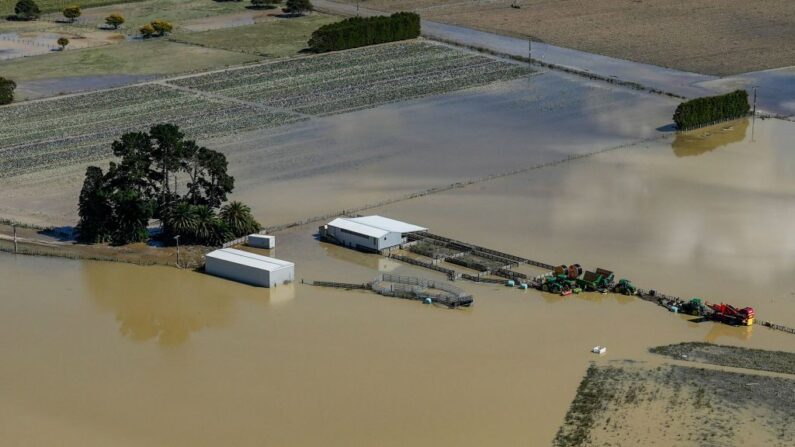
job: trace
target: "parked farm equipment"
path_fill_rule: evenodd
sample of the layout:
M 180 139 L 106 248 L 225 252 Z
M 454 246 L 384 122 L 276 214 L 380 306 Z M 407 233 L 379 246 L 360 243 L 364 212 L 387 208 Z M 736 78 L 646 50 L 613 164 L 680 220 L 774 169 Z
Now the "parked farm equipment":
M 552 293 L 558 293 L 564 296 L 585 291 L 611 292 L 632 295 L 637 294 L 637 289 L 628 279 L 621 279 L 618 283 L 614 282 L 615 277 L 613 271 L 598 268 L 594 271 L 584 271 L 580 264 L 573 264 L 569 266 L 561 265 L 555 268 L 551 274 L 534 280 L 530 285 L 539 290 Z
M 703 318 L 705 320 L 715 321 L 737 326 L 750 326 L 754 324 L 755 318 L 755 312 L 752 307 L 738 308 L 728 304 L 711 304 L 699 298 L 693 298 L 687 302 L 677 297 L 670 297 L 663 295 L 656 295 L 657 303 L 673 312 L 681 313 Z M 654 291 L 650 291 L 647 295 L 640 295 L 645 298 L 648 296 L 655 297 Z

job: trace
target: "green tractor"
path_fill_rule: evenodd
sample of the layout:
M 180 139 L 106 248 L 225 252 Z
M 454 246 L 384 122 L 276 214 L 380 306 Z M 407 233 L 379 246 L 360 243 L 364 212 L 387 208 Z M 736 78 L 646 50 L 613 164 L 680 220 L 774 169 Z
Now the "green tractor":
M 637 289 L 629 280 L 625 279 L 620 279 L 618 283 L 613 289 L 613 293 L 620 293 L 626 295 L 634 295 L 637 293 Z
M 679 309 L 681 313 L 683 313 L 695 316 L 702 316 L 706 314 L 706 307 L 700 298 L 692 298 L 691 300 L 682 304 Z
M 568 278 L 569 277 L 565 274 L 556 275 L 545 278 L 540 290 L 556 294 L 562 293 L 567 290 L 572 290 L 576 288 L 576 282 Z
M 608 289 L 614 278 L 613 272 L 601 268 L 597 268 L 595 272 L 587 271 L 584 274 L 581 278 L 577 279 L 577 285 L 582 289 L 586 291 L 599 291 Z

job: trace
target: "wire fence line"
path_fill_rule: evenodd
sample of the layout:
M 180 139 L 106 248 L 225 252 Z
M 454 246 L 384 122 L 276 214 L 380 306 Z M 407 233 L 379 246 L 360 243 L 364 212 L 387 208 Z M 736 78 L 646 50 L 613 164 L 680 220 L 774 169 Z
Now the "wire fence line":
M 614 146 L 610 146 L 595 151 L 569 155 L 563 158 L 544 162 L 498 173 L 473 178 L 449 184 L 429 188 L 405 195 L 386 199 L 376 202 L 332 212 L 326 214 L 309 217 L 288 223 L 275 225 L 263 229 L 259 234 L 267 234 L 291 228 L 358 213 L 377 208 L 434 194 L 464 188 L 476 184 L 520 174 L 577 160 L 591 157 L 601 154 L 622 149 L 626 149 L 634 146 L 664 139 L 670 136 L 665 134 L 646 138 Z

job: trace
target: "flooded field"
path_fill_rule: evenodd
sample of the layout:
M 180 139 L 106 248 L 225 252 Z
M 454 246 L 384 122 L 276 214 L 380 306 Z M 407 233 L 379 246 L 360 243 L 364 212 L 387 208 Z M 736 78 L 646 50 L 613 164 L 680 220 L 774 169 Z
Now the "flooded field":
M 551 72 L 510 81 L 338 115 L 310 119 L 304 122 L 272 129 L 261 129 L 203 141 L 207 146 L 224 152 L 229 160 L 231 173 L 236 177 L 235 199 L 250 203 L 258 219 L 269 226 L 398 197 L 425 189 L 521 168 L 666 134 L 675 101 Z M 76 217 L 75 203 L 86 165 L 78 164 L 29 175 L 0 180 L 6 194 L 0 201 L 0 216 L 40 224 L 73 225 Z M 94 129 L 100 124 L 89 121 L 87 126 Z
M 608 358 L 634 358 L 657 364 L 664 361 L 646 352 L 650 346 L 683 341 L 702 341 L 711 335 L 712 324 L 696 325 L 642 301 L 620 296 L 582 295 L 574 299 L 463 282 L 455 283 L 475 295 L 475 306 L 468 310 L 450 310 L 363 292 L 347 292 L 296 284 L 268 290 L 250 287 L 188 271 L 110 263 L 81 262 L 0 254 L 0 338 L 11 342 L 0 345 L 0 429 L 9 444 L 56 444 L 64 446 L 147 445 L 332 445 L 548 445 L 554 437 L 590 361 L 597 360 L 589 350 L 595 343 L 609 346 Z M 313 227 L 301 227 L 279 234 L 279 248 L 272 254 L 297 263 L 296 277 L 358 281 L 372 280 L 379 270 L 438 279 L 433 273 L 315 241 Z M 770 349 L 791 343 L 791 336 L 756 327 L 742 345 Z M 719 342 L 739 343 L 729 327 Z
M 794 336 L 760 327 L 736 327 L 696 321 L 632 297 L 586 293 L 571 297 L 461 281 L 454 284 L 475 297 L 473 308 L 453 310 L 368 293 L 308 286 L 299 279 L 363 283 L 381 272 L 443 280 L 437 272 L 319 242 L 315 222 L 278 232 L 278 248 L 267 253 L 296 263 L 296 283 L 269 290 L 251 287 L 186 270 L 0 254 L 0 422 L 4 442 L 10 445 L 113 446 L 318 446 L 526 446 L 552 443 L 591 364 L 604 369 L 614 360 L 642 361 L 645 368 L 692 378 L 683 363 L 647 352 L 650 347 L 686 342 L 711 342 L 757 349 L 792 351 Z M 226 154 L 237 185 L 232 199 L 245 201 L 264 225 L 277 225 L 374 204 L 368 211 L 415 223 L 442 235 L 544 262 L 607 268 L 645 288 L 756 308 L 758 318 L 795 327 L 795 240 L 788 231 L 795 216 L 795 156 L 791 152 L 795 123 L 777 120 L 742 120 L 685 134 L 671 133 L 672 99 L 553 72 L 525 73 L 500 82 L 401 102 L 365 94 L 377 107 L 327 116 L 315 109 L 305 120 L 276 127 L 208 136 L 203 143 Z M 75 165 L 1 178 L 0 216 L 44 224 L 73 225 L 84 165 Z M 259 83 L 225 75 L 196 78 L 194 101 L 218 91 L 254 109 L 304 106 L 301 90 L 316 88 L 311 78 L 284 90 L 268 84 L 259 67 L 251 70 Z M 646 389 L 663 396 L 617 426 L 596 440 L 644 445 L 666 427 L 650 425 L 654 414 L 670 415 L 669 383 L 650 381 Z M 725 438 L 673 437 L 665 440 L 686 447 L 714 441 L 740 445 L 758 439 L 791 446 L 791 426 L 777 431 L 755 421 L 779 413 L 731 407 L 743 419 L 743 435 Z M 676 414 L 677 424 L 711 416 L 694 390 Z M 15 138 L 35 138 L 21 123 Z M 596 344 L 609 347 L 604 357 L 590 353 Z M 721 392 L 713 380 L 708 395 Z M 88 114 L 84 126 L 98 126 Z
M 698 296 L 712 302 L 724 301 L 756 307 L 757 316 L 795 326 L 795 282 L 790 274 L 795 263 L 789 226 L 795 212 L 793 172 L 795 165 L 789 142 L 795 135 L 794 123 L 777 120 L 757 120 L 753 132 L 751 124 L 740 122 L 605 153 L 596 156 L 398 204 L 374 211 L 422 225 L 437 233 L 553 264 L 578 262 L 585 266 L 608 268 L 644 287 L 688 298 Z
M 0 337 L 14 342 L 0 345 L 0 428 L 10 442 L 74 446 L 129 445 L 321 445 L 550 445 L 592 360 L 602 367 L 614 358 L 642 361 L 652 370 L 675 361 L 647 352 L 650 347 L 686 341 L 703 341 L 768 350 L 790 350 L 794 336 L 760 327 L 740 328 L 697 322 L 632 297 L 584 294 L 572 298 L 466 282 L 455 283 L 476 298 L 473 309 L 450 310 L 363 292 L 334 290 L 297 284 L 264 290 L 177 269 L 0 255 L 0 260 Z M 754 124 L 741 121 L 462 188 L 390 205 L 376 212 L 428 226 L 435 232 L 539 260 L 608 267 L 644 286 L 679 294 L 754 306 L 759 317 L 795 326 L 786 224 L 790 219 L 792 157 L 786 149 L 795 127 L 785 121 L 759 120 Z M 443 280 L 439 273 L 316 241 L 316 224 L 277 233 L 279 244 L 270 254 L 296 263 L 296 278 L 358 283 L 372 280 L 379 271 Z M 678 433 L 648 420 L 625 418 L 626 422 L 595 433 L 596 440 L 641 442 L 662 430 L 675 445 L 700 445 L 702 433 Z M 789 446 L 768 411 L 728 407 L 744 421 L 742 430 L 715 436 L 733 446 L 750 436 Z M 649 382 L 645 389 L 661 399 L 641 404 L 643 412 L 668 414 L 675 422 L 714 416 L 690 391 L 673 418 L 668 402 L 676 394 L 663 382 Z M 269 209 L 257 205 L 258 214 L 283 219 L 292 205 L 278 200 Z M 606 356 L 596 358 L 589 349 L 596 344 L 609 347 Z M 317 201 L 304 204 L 314 212 L 324 209 Z M 372 182 L 360 169 L 360 185 Z

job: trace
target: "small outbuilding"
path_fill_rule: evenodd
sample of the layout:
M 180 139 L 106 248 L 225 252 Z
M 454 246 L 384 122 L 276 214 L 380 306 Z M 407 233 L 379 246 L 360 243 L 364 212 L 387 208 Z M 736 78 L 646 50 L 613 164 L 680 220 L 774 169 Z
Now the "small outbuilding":
M 345 246 L 364 251 L 381 251 L 407 242 L 407 234 L 426 231 L 426 228 L 380 216 L 374 215 L 353 218 L 343 217 L 335 219 L 319 228 L 320 238 Z
M 205 272 L 212 275 L 252 285 L 270 288 L 292 282 L 294 278 L 294 263 L 236 249 L 230 248 L 224 248 L 206 254 Z
M 275 248 L 275 236 L 271 235 L 253 234 L 249 234 L 246 239 L 246 244 L 251 247 L 267 249 L 271 249 Z

